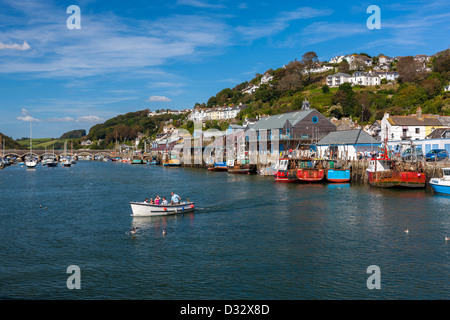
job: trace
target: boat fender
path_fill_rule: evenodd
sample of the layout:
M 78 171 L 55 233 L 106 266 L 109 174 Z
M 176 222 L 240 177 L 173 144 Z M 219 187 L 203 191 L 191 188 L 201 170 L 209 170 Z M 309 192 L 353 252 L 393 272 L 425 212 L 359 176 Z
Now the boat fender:
M 167 211 L 167 208 L 165 207 L 162 209 L 165 211 Z
M 189 206 L 192 208 L 194 208 L 194 205 L 192 204 Z

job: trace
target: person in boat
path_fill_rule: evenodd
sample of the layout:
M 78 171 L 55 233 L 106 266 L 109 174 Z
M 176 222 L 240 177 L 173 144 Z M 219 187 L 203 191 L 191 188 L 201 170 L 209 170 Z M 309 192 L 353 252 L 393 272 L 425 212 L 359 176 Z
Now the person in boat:
M 144 203 L 148 204 L 149 202 L 148 198 L 145 198 Z
M 161 198 L 163 199 L 162 204 L 163 205 L 168 205 L 168 202 L 166 198 L 165 197 Z
M 160 198 L 158 194 L 155 198 L 154 204 L 155 203 L 157 205 L 161 204 L 160 203 Z
M 152 197 L 149 202 L 149 204 L 154 204 L 154 201 Z
M 180 199 L 179 195 L 173 193 L 175 192 L 171 192 L 171 204 L 179 204 L 181 200 L 181 197 Z

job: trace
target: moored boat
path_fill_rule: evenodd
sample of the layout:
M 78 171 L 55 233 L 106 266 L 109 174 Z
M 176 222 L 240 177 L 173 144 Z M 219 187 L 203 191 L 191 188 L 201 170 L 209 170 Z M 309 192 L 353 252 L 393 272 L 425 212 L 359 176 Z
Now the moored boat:
M 343 182 L 349 182 L 351 178 L 351 170 L 349 169 L 327 169 L 326 172 L 326 180 L 330 182 L 342 183 Z
M 149 204 L 144 202 L 130 202 L 131 207 L 132 211 L 132 216 L 161 216 L 175 214 L 179 214 L 193 212 L 195 207 L 194 206 L 194 202 L 181 202 L 180 204 L 166 205 Z
M 175 156 L 177 155 L 170 154 L 166 154 L 163 161 L 163 166 L 173 167 L 177 167 L 181 166 L 181 161 L 180 159 Z
M 431 178 L 429 182 L 429 183 L 432 189 L 435 193 L 450 195 L 450 167 L 446 167 L 448 168 L 442 168 L 443 172 L 443 177 L 441 178 Z
M 228 173 L 235 174 L 249 174 L 256 173 L 256 165 L 252 164 L 250 164 L 248 160 L 244 160 L 240 161 L 235 160 L 235 161 L 231 163 L 227 163 L 227 169 Z
M 213 164 L 208 166 L 208 170 L 211 171 L 227 171 L 228 169 L 226 162 L 216 162 Z
M 325 175 L 325 169 L 320 165 L 315 164 L 315 162 L 311 160 L 304 160 L 300 162 L 300 163 L 296 173 L 297 177 L 300 181 L 307 182 L 319 182 L 323 180 Z
M 141 159 L 133 159 L 131 163 L 132 164 L 142 164 L 145 162 Z
M 283 158 L 279 160 L 277 167 L 277 171 L 275 174 L 275 181 L 278 182 L 285 182 L 290 183 L 297 182 L 301 181 L 297 178 L 297 169 L 295 159 Z
M 398 187 L 417 188 L 424 188 L 426 183 L 426 176 L 421 167 L 416 169 L 412 168 L 407 169 L 398 167 L 394 160 L 390 156 L 386 146 L 385 145 L 384 151 L 379 158 L 373 158 L 369 160 L 369 165 L 367 169 L 368 179 L 369 184 L 375 187 L 388 188 Z

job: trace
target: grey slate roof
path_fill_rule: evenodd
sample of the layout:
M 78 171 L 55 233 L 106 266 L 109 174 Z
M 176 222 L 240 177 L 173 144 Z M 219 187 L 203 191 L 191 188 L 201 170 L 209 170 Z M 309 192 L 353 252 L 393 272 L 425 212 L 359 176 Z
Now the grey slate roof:
M 380 144 L 380 141 L 376 140 L 362 129 L 355 129 L 351 130 L 346 130 L 330 132 L 330 133 L 318 142 L 318 145 L 343 145 L 366 144 Z
M 266 117 L 262 118 L 254 125 L 252 129 L 256 130 L 260 130 L 264 129 L 268 130 L 275 129 L 282 129 L 288 119 L 294 127 L 295 124 L 303 119 L 312 112 L 313 112 L 314 108 L 309 110 L 305 110 L 297 111 L 281 114 Z

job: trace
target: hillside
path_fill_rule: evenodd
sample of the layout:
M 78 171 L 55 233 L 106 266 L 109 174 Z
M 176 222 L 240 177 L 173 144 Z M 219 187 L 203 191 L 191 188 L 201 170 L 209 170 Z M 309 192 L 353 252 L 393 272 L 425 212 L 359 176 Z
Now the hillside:
M 2 148 L 4 144 L 4 148 L 6 149 L 24 149 L 26 148 L 11 138 L 1 133 L 0 134 L 0 141 L 1 139 L 0 148 Z M 0 151 L 1 153 L 1 149 Z
M 42 150 L 46 149 L 49 151 L 54 149 L 57 150 L 62 150 L 66 141 L 67 141 L 67 148 L 69 149 L 73 146 L 74 149 L 77 149 L 81 147 L 80 143 L 80 139 L 65 139 L 43 138 L 33 139 L 33 144 L 32 146 L 34 150 Z M 30 138 L 25 138 L 17 141 L 17 142 L 21 147 L 23 149 L 29 149 L 30 145 Z
M 178 121 L 178 126 L 185 119 L 185 115 L 177 115 L 165 114 L 148 117 L 149 110 L 140 110 L 142 111 L 131 112 L 124 115 L 120 115 L 110 119 L 101 124 L 97 124 L 90 128 L 88 135 L 81 140 L 99 141 L 98 143 L 90 148 L 103 148 L 112 147 L 115 142 L 118 141 L 122 142 L 131 141 L 138 137 L 142 132 L 145 136 L 150 137 L 154 136 L 159 132 L 161 132 L 163 127 L 167 121 Z
M 73 130 L 65 133 L 59 138 L 62 139 L 79 139 L 85 136 L 86 136 L 86 130 L 82 129 L 78 129 L 80 130 Z
M 450 49 L 434 54 L 428 62 L 418 62 L 414 57 L 403 57 L 391 63 L 388 70 L 398 72 L 399 76 L 398 80 L 394 82 L 382 81 L 380 86 L 352 86 L 348 83 L 332 89 L 326 85 L 326 77 L 339 72 L 343 72 L 351 74 L 357 71 L 369 72 L 373 71 L 374 67 L 359 66 L 354 70 L 350 70 L 347 62 L 332 64 L 325 62 L 318 62 L 315 52 L 309 52 L 303 55 L 300 61 L 295 60 L 280 68 L 267 70 L 263 75 L 257 73 L 253 79 L 237 85 L 233 88 L 225 88 L 199 106 L 208 108 L 219 106 L 244 103 L 250 106 L 239 114 L 241 121 L 246 117 L 253 118 L 263 115 L 271 115 L 300 109 L 304 98 L 308 99 L 311 105 L 326 116 L 339 118 L 344 117 L 349 117 L 361 123 L 368 123 L 382 118 L 385 112 L 397 115 L 404 115 L 415 113 L 417 107 L 421 106 L 424 113 L 450 115 L 450 99 L 449 92 L 444 92 L 444 86 L 448 85 L 450 80 Z M 322 66 L 327 66 L 330 70 L 319 73 L 312 73 L 307 71 Z M 362 53 L 357 56 L 364 56 L 372 60 L 375 66 L 381 56 L 371 57 L 366 54 Z M 252 87 L 257 89 L 252 92 L 244 91 Z M 272 80 L 262 84 L 264 77 Z

